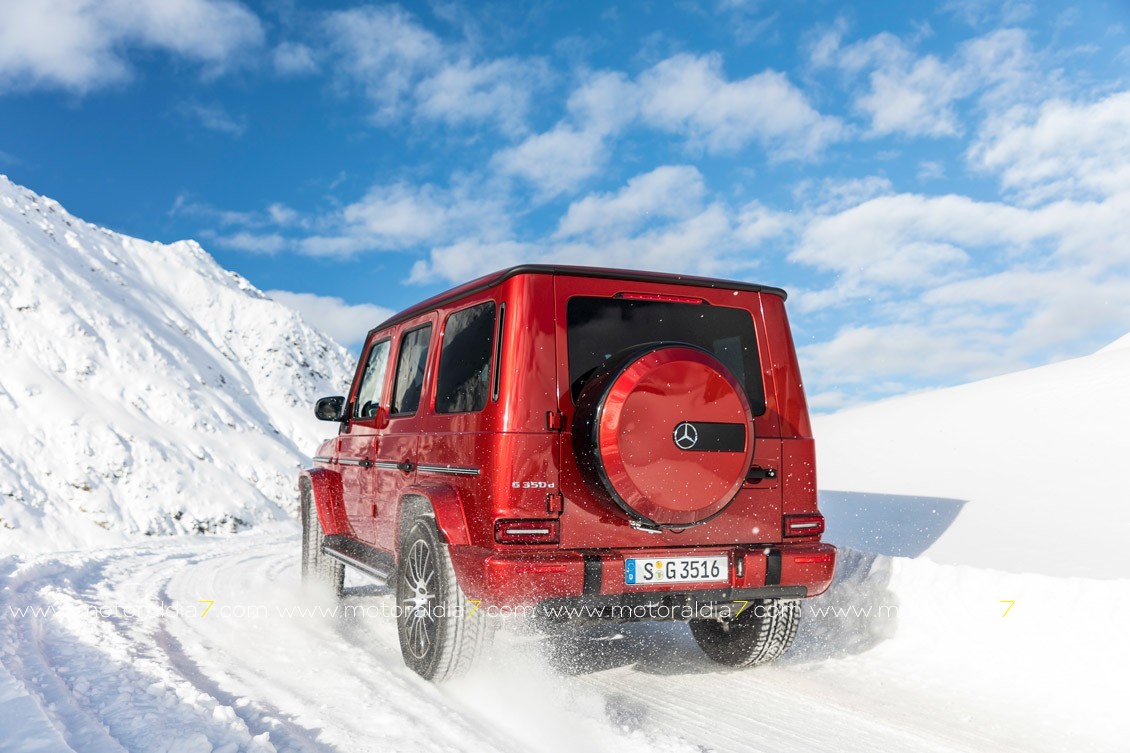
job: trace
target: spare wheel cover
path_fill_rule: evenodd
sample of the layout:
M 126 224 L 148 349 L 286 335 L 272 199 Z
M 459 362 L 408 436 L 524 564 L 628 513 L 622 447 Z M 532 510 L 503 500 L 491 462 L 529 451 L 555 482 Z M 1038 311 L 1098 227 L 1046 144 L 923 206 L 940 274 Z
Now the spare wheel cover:
M 596 479 L 618 506 L 644 522 L 667 527 L 684 527 L 701 523 L 722 511 L 734 499 L 744 482 L 753 457 L 753 416 L 744 388 L 736 378 L 712 353 L 693 345 L 658 343 L 628 352 L 592 386 L 599 390 L 597 397 L 587 432 Z

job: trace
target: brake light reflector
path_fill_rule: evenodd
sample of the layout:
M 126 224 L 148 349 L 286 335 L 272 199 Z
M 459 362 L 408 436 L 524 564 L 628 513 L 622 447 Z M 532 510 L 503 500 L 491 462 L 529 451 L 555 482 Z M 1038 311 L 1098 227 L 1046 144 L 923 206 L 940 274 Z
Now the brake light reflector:
M 613 297 L 617 298 L 631 300 L 659 301 L 670 302 L 694 304 L 703 304 L 705 300 L 695 297 L 682 296 L 648 293 L 632 293 L 622 292 Z
M 496 520 L 494 531 L 496 542 L 506 544 L 546 544 L 559 543 L 559 521 L 554 519 L 545 520 L 531 519 L 517 519 L 513 520 Z
M 832 562 L 833 557 L 832 553 L 826 553 L 822 554 L 795 556 L 792 561 L 797 564 L 811 564 Z
M 815 536 L 824 533 L 825 523 L 823 516 L 818 514 L 807 514 L 803 515 L 788 515 L 784 517 L 784 536 Z

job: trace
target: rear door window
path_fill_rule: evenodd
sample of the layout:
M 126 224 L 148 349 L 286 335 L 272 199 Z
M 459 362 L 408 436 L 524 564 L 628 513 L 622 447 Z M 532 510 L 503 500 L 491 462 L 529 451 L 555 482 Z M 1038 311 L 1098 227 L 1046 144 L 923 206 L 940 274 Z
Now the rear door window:
M 419 407 L 424 383 L 424 376 L 432 330 L 430 323 L 405 333 L 401 339 L 393 392 L 390 408 L 390 414 L 395 416 L 415 413 Z
M 489 302 L 452 313 L 444 326 L 436 386 L 435 412 L 442 413 L 478 412 L 484 408 L 487 401 L 495 327 L 495 303 Z
M 714 354 L 744 386 L 755 416 L 765 412 L 765 400 L 752 315 L 744 309 L 707 305 L 645 300 L 589 297 L 573 297 L 567 303 L 567 327 L 569 375 L 574 403 L 588 379 L 595 370 L 616 354 L 628 348 L 654 342 L 681 342 L 699 346 Z

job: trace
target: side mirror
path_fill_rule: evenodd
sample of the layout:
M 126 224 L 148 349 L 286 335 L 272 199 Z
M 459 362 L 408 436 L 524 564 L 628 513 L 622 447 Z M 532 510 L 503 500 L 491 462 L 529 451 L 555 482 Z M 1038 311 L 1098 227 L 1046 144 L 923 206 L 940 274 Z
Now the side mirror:
M 315 415 L 319 420 L 328 421 L 341 422 L 345 417 L 345 397 L 341 396 L 333 396 L 319 399 L 315 405 Z

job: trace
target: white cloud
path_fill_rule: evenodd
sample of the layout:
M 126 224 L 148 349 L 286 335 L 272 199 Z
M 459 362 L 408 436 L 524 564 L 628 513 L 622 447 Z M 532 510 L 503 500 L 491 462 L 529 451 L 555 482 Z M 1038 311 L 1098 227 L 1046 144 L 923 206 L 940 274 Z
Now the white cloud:
M 846 131 L 838 119 L 821 115 L 783 73 L 766 71 L 738 81 L 725 80 L 719 55 L 702 56 L 675 55 L 644 71 L 634 82 L 620 72 L 603 71 L 588 76 L 570 95 L 567 105 L 568 116 L 544 133 L 536 134 L 495 154 L 493 165 L 504 174 L 518 176 L 538 187 L 542 199 L 576 190 L 604 166 L 610 151 L 609 141 L 636 122 L 683 136 L 692 148 L 717 152 L 733 152 L 755 141 L 766 150 L 770 162 L 814 157 L 828 145 L 845 137 Z
M 1006 0 L 1002 2 L 998 0 L 948 0 L 942 6 L 942 10 L 950 13 L 971 26 L 982 26 L 997 18 L 1005 24 L 1015 24 L 1030 18 L 1035 11 L 1032 4 L 1023 0 Z
M 548 74 L 537 60 L 497 59 L 476 61 L 469 44 L 448 43 L 424 27 L 410 14 L 396 6 L 364 6 L 330 14 L 325 23 L 337 67 L 351 80 L 360 84 L 375 108 L 373 118 L 383 125 L 410 116 L 456 125 L 494 122 L 505 132 L 516 133 L 524 130 L 532 92 L 541 86 Z
M 290 247 L 302 253 L 319 256 L 348 256 L 367 251 L 403 250 L 446 243 L 458 238 L 470 237 L 493 241 L 507 236 L 511 230 L 509 220 L 499 199 L 478 197 L 479 188 L 472 186 L 443 189 L 431 185 L 415 186 L 400 184 L 373 186 L 364 197 L 336 211 L 311 220 L 303 218 L 297 220 L 287 211 L 274 211 L 281 222 L 314 229 L 313 233 L 291 240 Z
M 632 231 L 643 225 L 656 223 L 659 219 L 680 218 L 694 214 L 701 205 L 706 191 L 702 175 L 693 166 L 662 166 L 653 171 L 630 179 L 625 187 L 614 194 L 592 195 L 573 203 L 559 223 L 555 237 L 561 238 L 585 234 L 604 236 Z
M 219 103 L 182 102 L 175 108 L 178 115 L 192 120 L 197 124 L 209 130 L 237 137 L 242 135 L 246 131 L 247 125 L 245 120 L 241 117 L 232 116 Z
M 368 331 L 394 314 L 393 310 L 373 304 L 349 304 L 339 297 L 325 296 L 279 290 L 270 290 L 265 293 L 271 298 L 299 312 L 308 323 L 328 334 L 338 342 L 349 347 L 362 344 Z
M 700 145 L 713 152 L 733 151 L 751 142 L 761 143 L 772 161 L 813 157 L 831 143 L 843 138 L 846 130 L 837 118 L 822 115 L 813 108 L 806 96 L 780 72 L 765 71 L 737 81 L 727 81 L 722 71 L 721 58 L 715 54 L 698 57 L 683 54 L 664 60 L 639 76 L 641 95 L 641 115 L 645 122 L 660 128 L 686 134 L 693 145 Z
M 621 72 L 602 71 L 589 76 L 569 96 L 566 108 L 583 129 L 600 134 L 613 134 L 633 120 L 639 109 L 640 92 L 638 87 Z
M 451 125 L 496 120 L 505 132 L 523 132 L 533 90 L 545 75 L 540 66 L 535 63 L 510 59 L 497 60 L 476 64 L 464 59 L 445 66 L 419 84 L 416 90 L 419 114 L 424 117 L 446 122 Z
M 220 245 L 237 250 L 265 254 L 275 254 L 293 247 L 291 240 L 278 233 L 256 233 L 248 231 L 239 231 L 233 234 L 213 236 L 213 240 Z
M 933 160 L 925 160 L 918 163 L 917 177 L 919 181 L 925 181 L 936 180 L 944 178 L 946 173 L 944 162 Z
M 305 220 L 301 214 L 295 210 L 281 203 L 273 203 L 266 209 L 266 214 L 271 224 L 279 226 L 286 226 L 305 225 Z
M 917 55 L 910 44 L 888 32 L 845 46 L 841 45 L 844 28 L 841 24 L 817 38 L 810 52 L 810 60 L 816 68 L 835 66 L 853 77 L 867 74 L 867 87 L 856 97 L 855 108 L 869 118 L 869 136 L 903 135 L 941 137 L 960 135 L 965 129 L 955 104 L 977 94 L 987 103 L 1036 94 L 1025 86 L 1035 79 L 1036 66 L 1025 33 L 1015 29 L 1001 29 L 961 44 L 948 61 L 933 55 Z
M 403 113 L 405 102 L 422 76 L 435 68 L 444 55 L 444 46 L 439 38 L 415 22 L 411 16 L 397 6 L 364 6 L 330 14 L 325 26 L 332 37 L 331 46 L 337 57 L 339 66 L 361 84 L 375 107 L 374 117 L 383 122 L 391 121 Z
M 1036 108 L 1017 107 L 989 119 L 969 152 L 970 163 L 984 170 L 999 174 L 1002 186 L 1017 192 L 1025 201 L 1034 202 L 1053 197 L 1099 197 L 1130 189 L 1130 92 L 1122 91 L 1096 102 L 1076 103 L 1059 100 L 1048 101 Z
M 908 194 L 898 194 L 871 199 L 834 214 L 816 216 L 809 221 L 796 248 L 789 255 L 790 260 L 837 274 L 836 284 L 820 293 L 806 296 L 803 305 L 815 308 L 878 294 L 887 286 L 894 286 L 904 292 L 910 288 L 938 283 L 964 271 L 970 260 L 965 248 L 971 246 L 1020 247 L 1036 238 L 1037 233 L 1024 211 L 1003 205 L 977 202 L 962 196 L 927 197 Z
M 243 226 L 254 227 L 263 226 L 262 218 L 251 212 L 218 209 L 206 203 L 195 200 L 188 193 L 182 193 L 177 195 L 172 206 L 168 211 L 169 216 L 188 216 L 202 218 L 221 226 Z
M 549 259 L 562 263 L 720 276 L 738 275 L 757 264 L 755 259 L 735 257 L 734 226 L 728 209 L 720 204 L 711 204 L 692 215 L 679 220 L 647 228 L 644 232 L 561 243 L 548 247 Z
M 1003 337 L 996 334 L 975 339 L 976 331 L 955 332 L 927 325 L 894 323 L 879 325 L 850 325 L 841 329 L 829 340 L 799 348 L 799 355 L 811 379 L 818 374 L 820 382 L 827 384 L 855 385 L 875 380 L 880 375 L 890 378 L 924 378 L 930 380 L 959 378 L 973 371 L 992 371 L 1002 366 L 994 350 L 1003 342 Z
M 409 282 L 429 282 L 440 280 L 462 282 L 491 270 L 520 263 L 554 263 L 650 270 L 677 273 L 740 277 L 758 265 L 757 260 L 747 254 L 738 237 L 729 210 L 721 204 L 710 204 L 691 216 L 652 227 L 641 233 L 609 234 L 598 238 L 570 239 L 551 242 L 528 243 L 510 240 L 495 242 L 465 241 L 433 249 L 426 260 L 420 260 L 413 267 Z
M 465 282 L 496 270 L 522 263 L 538 260 L 536 246 L 515 241 L 484 242 L 479 240 L 465 240 L 431 250 L 427 260 L 419 260 L 413 265 L 408 279 L 408 283 L 426 283 L 442 280 L 454 282 Z
M 910 135 L 948 136 L 958 134 L 961 129 L 951 103 L 962 94 L 965 83 L 960 74 L 949 69 L 933 56 L 927 56 L 913 60 L 900 60 L 901 55 L 896 54 L 884 60 L 881 66 L 870 74 L 871 89 L 858 100 L 857 106 L 870 115 L 872 135 L 885 135 L 898 132 Z
M 519 144 L 496 153 L 491 161 L 501 173 L 520 177 L 535 185 L 543 197 L 550 197 L 574 189 L 600 169 L 606 158 L 606 147 L 603 134 L 594 130 L 578 130 L 566 125 L 560 124 L 550 131 L 531 136 Z
M 894 193 L 893 185 L 889 179 L 883 176 L 872 175 L 861 178 L 839 179 L 825 178 L 819 181 L 804 180 L 795 185 L 793 192 L 794 199 L 811 211 L 821 214 L 826 214 L 859 205 L 870 199 Z
M 877 294 L 886 286 L 936 285 L 988 263 L 1012 264 L 1038 259 L 1058 267 L 1085 269 L 1097 274 L 1130 266 L 1130 246 L 1124 240 L 1130 236 L 1130 192 L 1099 202 L 1060 201 L 1035 209 L 994 202 L 979 202 L 964 196 L 927 197 L 908 193 L 879 197 L 842 211 L 811 218 L 789 259 L 837 274 L 837 281 L 821 305 Z
M 770 209 L 758 201 L 752 201 L 742 207 L 737 216 L 735 234 L 737 240 L 747 249 L 759 246 L 766 242 L 792 233 L 796 230 L 798 223 L 795 215 Z
M 1034 207 L 976 201 L 965 196 L 882 195 L 845 208 L 820 210 L 805 219 L 800 239 L 788 259 L 835 276 L 824 289 L 796 291 L 792 304 L 818 321 L 851 320 L 826 339 L 801 349 L 811 383 L 853 385 L 859 397 L 876 398 L 907 389 L 907 385 L 966 381 L 1079 354 L 1126 328 L 1130 317 L 1130 206 L 1130 190 L 1096 201 L 1061 200 Z
M 219 70 L 263 44 L 263 29 L 257 17 L 242 4 L 226 0 L 107 0 L 91 3 L 68 0 L 5 3 L 0 28 L 0 89 L 59 88 L 82 93 L 131 78 L 132 72 L 127 53 L 133 49 L 159 50 Z
M 238 232 L 223 234 L 204 232 L 205 236 L 228 248 L 259 253 L 296 252 L 313 256 L 349 257 L 364 252 L 401 251 L 447 243 L 466 237 L 492 241 L 510 236 L 510 221 L 499 198 L 480 198 L 481 186 L 461 185 L 448 189 L 427 185 L 396 184 L 374 186 L 357 201 L 319 215 L 306 215 L 280 203 L 271 204 L 261 211 L 243 212 L 223 211 L 179 197 L 170 213 L 203 217 L 218 225 L 239 228 Z
M 546 132 L 530 135 L 518 144 L 501 150 L 493 156 L 492 165 L 502 174 L 521 178 L 537 187 L 540 198 L 545 199 L 575 190 L 603 167 L 609 152 L 607 140 L 636 118 L 638 110 L 639 88 L 620 72 L 599 72 L 590 76 L 573 91 L 567 102 L 568 117 Z
M 272 53 L 272 62 L 276 71 L 280 74 L 286 76 L 298 76 L 313 73 L 319 68 L 312 49 L 308 46 L 300 43 L 284 42 L 275 47 Z

